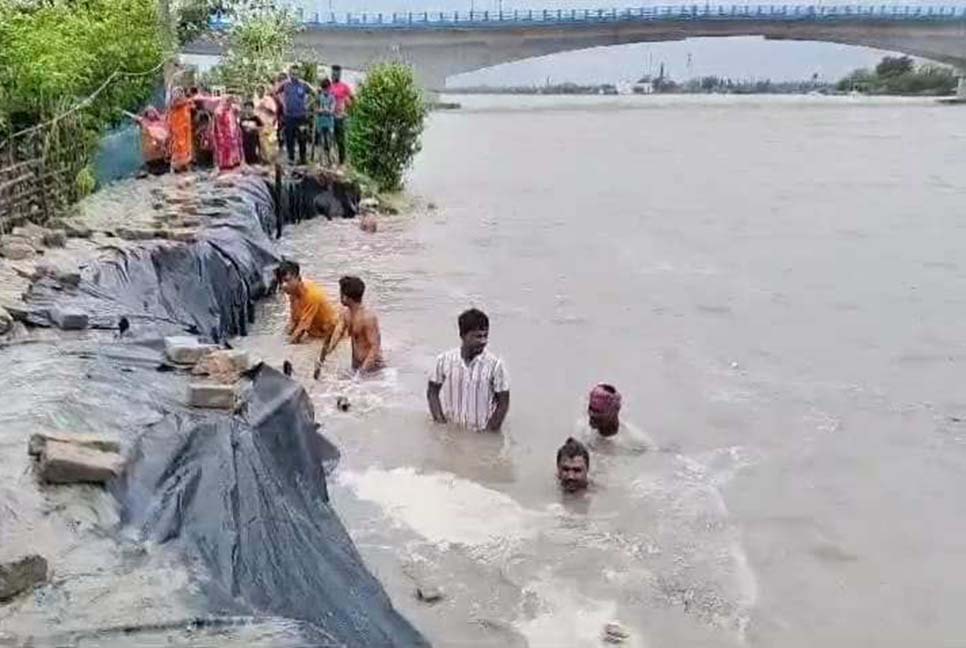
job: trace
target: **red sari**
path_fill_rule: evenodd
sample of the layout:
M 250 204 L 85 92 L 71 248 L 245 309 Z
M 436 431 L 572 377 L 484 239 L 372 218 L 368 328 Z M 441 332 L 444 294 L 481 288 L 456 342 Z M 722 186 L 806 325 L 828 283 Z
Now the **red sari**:
M 225 170 L 232 169 L 240 165 L 243 159 L 242 150 L 242 135 L 238 120 L 237 108 L 227 101 L 221 101 L 214 113 L 214 126 L 215 160 L 219 170 Z
M 192 105 L 187 99 L 175 99 L 169 109 L 168 117 L 170 132 L 170 150 L 172 171 L 183 171 L 188 169 L 193 159 Z

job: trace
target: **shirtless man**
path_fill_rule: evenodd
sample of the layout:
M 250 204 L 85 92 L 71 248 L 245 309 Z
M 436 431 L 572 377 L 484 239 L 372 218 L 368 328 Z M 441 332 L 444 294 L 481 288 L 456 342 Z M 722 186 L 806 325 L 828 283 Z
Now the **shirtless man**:
M 321 368 L 327 356 L 338 344 L 344 336 L 348 335 L 352 341 L 352 368 L 364 374 L 378 371 L 384 367 L 381 349 L 381 337 L 378 319 L 375 313 L 363 306 L 362 301 L 365 291 L 365 284 L 359 277 L 345 276 L 339 280 L 341 301 L 344 307 L 340 329 L 330 342 L 324 345 L 316 366 L 315 377 L 318 378 Z

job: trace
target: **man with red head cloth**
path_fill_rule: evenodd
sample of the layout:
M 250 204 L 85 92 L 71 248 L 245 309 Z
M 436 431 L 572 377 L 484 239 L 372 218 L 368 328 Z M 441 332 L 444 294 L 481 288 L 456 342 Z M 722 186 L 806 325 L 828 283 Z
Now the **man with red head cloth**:
M 653 445 L 647 437 L 635 427 L 627 423 L 622 423 L 619 416 L 622 404 L 622 396 L 613 385 L 602 383 L 595 386 L 590 393 L 588 405 L 588 422 L 591 429 L 597 433 L 591 433 L 588 443 L 597 449 L 608 447 L 620 448 L 635 452 L 642 452 Z

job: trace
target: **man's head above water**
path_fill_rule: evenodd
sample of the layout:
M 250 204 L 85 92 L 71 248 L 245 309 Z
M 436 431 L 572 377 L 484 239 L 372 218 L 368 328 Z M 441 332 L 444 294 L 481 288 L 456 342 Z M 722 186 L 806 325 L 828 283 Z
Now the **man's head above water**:
M 299 290 L 301 286 L 300 267 L 295 261 L 283 261 L 279 266 L 277 272 L 279 285 L 286 294 L 295 294 Z
M 556 463 L 558 480 L 561 486 L 566 492 L 575 493 L 586 489 L 589 481 L 589 469 L 590 457 L 587 449 L 581 442 L 569 437 L 557 452 Z
M 487 315 L 478 309 L 472 308 L 462 313 L 458 319 L 459 332 L 462 343 L 461 347 L 463 358 L 471 359 L 481 354 L 486 347 L 488 341 L 489 321 Z
M 623 398 L 613 385 L 601 383 L 594 387 L 589 396 L 588 410 L 589 424 L 592 429 L 596 430 L 603 436 L 612 436 L 618 433 L 619 427 L 619 414 Z

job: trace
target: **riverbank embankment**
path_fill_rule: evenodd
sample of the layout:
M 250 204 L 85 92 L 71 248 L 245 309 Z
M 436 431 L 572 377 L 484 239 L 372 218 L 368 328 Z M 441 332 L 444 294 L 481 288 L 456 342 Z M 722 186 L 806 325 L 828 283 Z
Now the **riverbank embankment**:
M 288 216 L 283 200 L 276 202 L 270 177 L 235 174 L 221 177 L 195 175 L 125 182 L 89 199 L 76 216 L 45 231 L 29 227 L 14 234 L 20 250 L 0 261 L 0 302 L 15 321 L 0 338 L 0 354 L 7 369 L 0 377 L 0 537 L 0 563 L 31 553 L 46 558 L 46 581 L 0 605 L 0 641 L 22 644 L 130 645 L 133 639 L 174 641 L 182 645 L 424 645 L 424 638 L 394 610 L 379 582 L 368 572 L 328 500 L 324 469 L 338 458 L 337 450 L 320 435 L 311 402 L 301 386 L 257 361 L 239 378 L 234 410 L 200 410 L 188 404 L 189 385 L 198 379 L 165 356 L 165 338 L 187 335 L 216 346 L 245 333 L 254 316 L 254 302 L 272 290 L 273 270 L 280 259 L 274 240 Z M 68 437 L 92 434 L 118 444 L 124 463 L 123 474 L 106 485 L 43 483 L 27 450 L 29 438 L 38 433 Z M 352 205 L 326 189 L 313 197 L 328 196 L 341 206 Z

